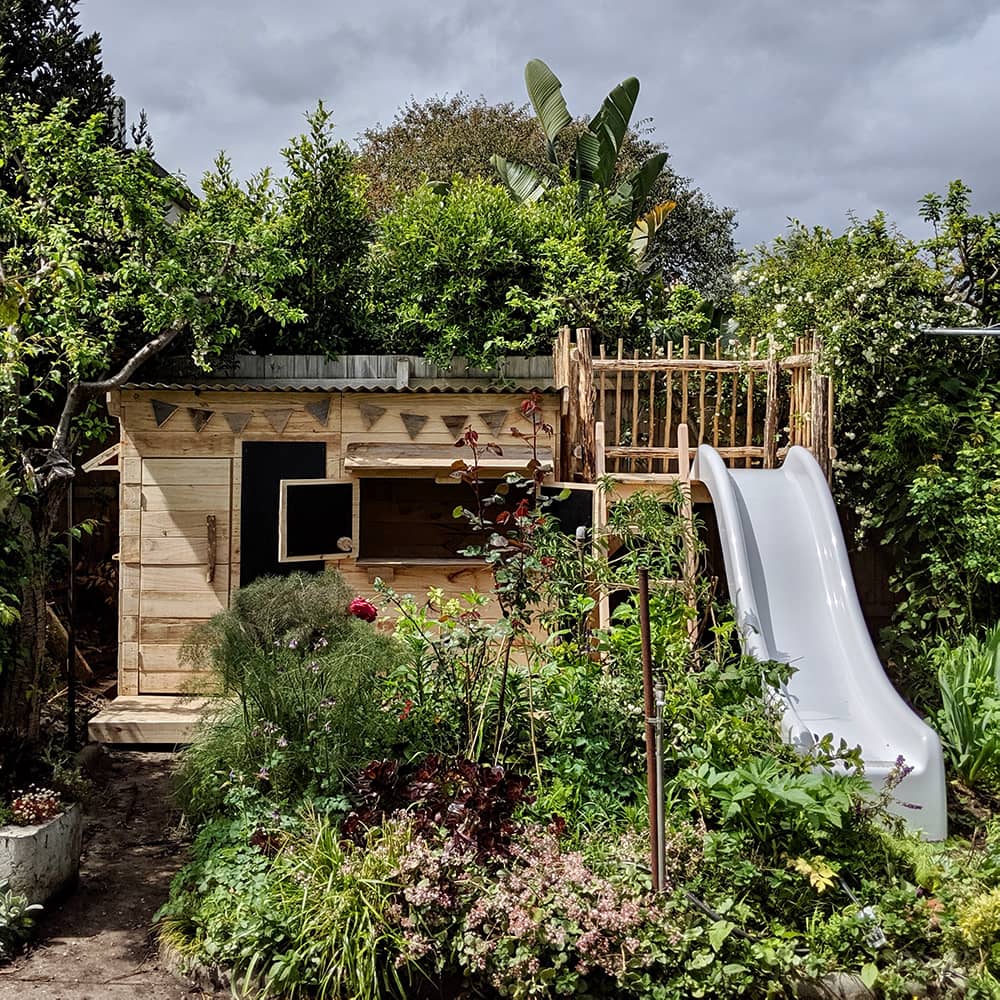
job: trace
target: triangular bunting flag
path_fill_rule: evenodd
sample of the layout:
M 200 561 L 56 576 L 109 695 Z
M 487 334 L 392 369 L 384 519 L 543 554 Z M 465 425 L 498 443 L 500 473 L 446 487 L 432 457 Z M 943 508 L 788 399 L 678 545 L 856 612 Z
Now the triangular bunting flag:
M 157 428 L 161 427 L 179 407 L 175 405 L 161 400 L 152 399 L 151 404 Z
M 508 412 L 509 411 L 495 411 L 479 413 L 480 417 L 488 427 L 493 436 L 498 436 L 501 431 Z
M 469 423 L 469 415 L 442 415 L 441 419 L 452 436 L 456 438 L 460 437 Z
M 416 438 L 428 420 L 428 416 L 424 414 L 402 413 L 400 415 L 409 436 L 412 441 Z
M 385 408 L 367 403 L 361 403 L 359 406 L 360 413 L 366 429 L 370 430 L 373 426 L 386 412 Z
M 192 420 L 196 432 L 200 432 L 212 417 L 214 411 L 206 409 L 191 408 L 187 408 Z
M 328 420 L 331 402 L 330 397 L 325 398 L 305 404 L 305 409 L 317 422 L 322 427 L 326 427 Z
M 248 412 L 225 412 L 224 417 L 234 435 L 240 434 L 246 427 L 252 418 L 252 413 Z
M 292 414 L 292 409 L 268 409 L 265 413 L 266 418 L 276 433 L 281 434 L 287 425 Z

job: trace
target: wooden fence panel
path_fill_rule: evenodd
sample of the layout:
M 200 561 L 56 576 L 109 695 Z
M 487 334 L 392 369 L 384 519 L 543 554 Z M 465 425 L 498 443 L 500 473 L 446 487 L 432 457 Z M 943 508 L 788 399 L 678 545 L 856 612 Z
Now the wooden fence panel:
M 818 345 L 805 338 L 796 339 L 791 356 L 781 359 L 771 350 L 762 355 L 755 340 L 743 357 L 728 356 L 720 339 L 693 345 L 686 335 L 677 347 L 670 341 L 644 358 L 635 350 L 628 353 L 621 338 L 611 351 L 602 344 L 595 358 L 589 348 L 589 331 L 578 331 L 575 345 L 570 343 L 568 330 L 560 333 L 554 372 L 566 399 L 563 454 L 569 461 L 563 471 L 564 479 L 581 478 L 584 466 L 593 468 L 591 423 L 599 419 L 605 426 L 608 473 L 676 473 L 678 469 L 678 428 L 686 426 L 691 442 L 713 444 L 730 466 L 775 468 L 789 446 L 802 445 L 812 450 L 829 477 L 832 458 L 833 396 L 829 380 L 817 370 Z

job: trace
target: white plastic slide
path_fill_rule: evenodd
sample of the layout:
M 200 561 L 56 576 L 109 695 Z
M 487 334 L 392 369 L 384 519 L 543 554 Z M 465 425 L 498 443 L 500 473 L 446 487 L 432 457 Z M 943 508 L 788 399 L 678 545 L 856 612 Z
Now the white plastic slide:
M 897 786 L 892 810 L 929 840 L 944 839 L 948 832 L 943 754 L 936 734 L 906 706 L 883 671 L 862 615 L 837 514 L 825 477 L 809 450 L 794 445 L 781 468 L 773 470 L 729 470 L 716 450 L 704 445 L 698 448 L 692 478 L 703 482 L 712 496 L 724 553 L 729 590 L 746 653 L 758 659 L 791 663 L 796 670 L 784 688 L 773 692 L 778 701 L 784 738 L 805 753 L 825 734 L 862 748 L 866 777 L 878 791 L 900 755 L 913 771 Z

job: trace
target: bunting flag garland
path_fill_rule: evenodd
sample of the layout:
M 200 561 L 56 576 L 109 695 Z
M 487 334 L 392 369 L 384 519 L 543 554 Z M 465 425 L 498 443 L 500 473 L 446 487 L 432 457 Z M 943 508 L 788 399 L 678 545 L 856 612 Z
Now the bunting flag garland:
M 155 421 L 157 427 L 161 427 L 177 410 L 179 406 L 164 401 L 153 399 L 151 404 Z
M 327 396 L 295 407 L 276 408 L 264 406 L 250 410 L 232 410 L 203 407 L 185 407 L 191 418 L 195 432 L 201 432 L 215 414 L 221 414 L 233 435 L 240 435 L 255 416 L 264 416 L 275 433 L 280 435 L 285 431 L 293 414 L 304 409 L 321 428 L 327 428 L 333 401 Z M 473 414 L 440 414 L 441 421 L 455 440 L 459 439 L 472 421 Z M 431 417 L 425 413 L 400 412 L 400 417 L 410 439 L 415 441 Z M 369 431 L 387 412 L 387 408 L 371 403 L 358 403 L 360 416 L 365 429 Z M 155 425 L 161 428 L 181 406 L 158 399 L 150 399 Z M 494 437 L 500 436 L 509 412 L 509 409 L 477 413 Z
M 292 409 L 268 409 L 265 413 L 266 418 L 276 434 L 282 434 L 289 421 L 293 411 Z
M 328 420 L 331 402 L 330 397 L 324 397 L 323 399 L 305 404 L 305 409 L 317 422 L 322 427 L 326 427 Z
M 374 425 L 385 413 L 387 409 L 368 403 L 361 403 L 359 406 L 360 413 L 366 430 L 370 430 Z
M 411 440 L 415 440 L 418 435 L 428 420 L 427 414 L 401 413 L 400 416 Z
M 253 414 L 249 412 L 240 412 L 232 411 L 223 413 L 226 421 L 234 435 L 239 435 L 246 427 L 252 418 Z
M 505 410 L 479 413 L 479 415 L 489 429 L 493 436 L 499 436 L 509 411 Z
M 465 429 L 469 425 L 469 414 L 461 415 L 442 415 L 441 419 L 453 437 L 457 438 L 461 437 Z
M 201 432 L 203 428 L 213 416 L 214 411 L 206 409 L 201 409 L 188 407 L 187 409 L 190 415 L 196 432 Z

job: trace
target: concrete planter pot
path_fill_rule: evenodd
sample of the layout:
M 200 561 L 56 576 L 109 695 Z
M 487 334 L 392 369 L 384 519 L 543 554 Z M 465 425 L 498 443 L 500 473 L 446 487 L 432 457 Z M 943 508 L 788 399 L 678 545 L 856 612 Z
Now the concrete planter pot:
M 8 883 L 11 890 L 28 898 L 29 903 L 43 903 L 74 881 L 78 874 L 82 840 L 82 811 L 79 803 L 74 803 L 53 819 L 43 824 L 24 826 L 0 826 L 0 884 Z

